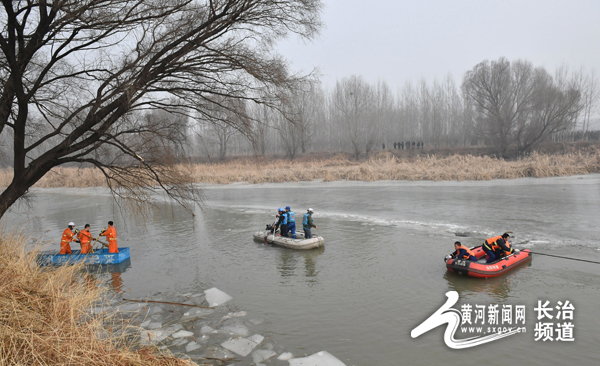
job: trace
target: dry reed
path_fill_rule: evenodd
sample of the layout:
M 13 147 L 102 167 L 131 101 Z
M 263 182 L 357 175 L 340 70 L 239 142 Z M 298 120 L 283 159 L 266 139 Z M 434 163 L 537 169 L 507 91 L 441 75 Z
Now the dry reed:
M 342 155 L 326 158 L 311 159 L 310 156 L 292 161 L 284 159 L 242 158 L 227 162 L 212 164 L 180 164 L 178 168 L 190 175 L 195 183 L 226 184 L 238 182 L 257 183 L 275 183 L 320 180 L 325 181 L 351 180 L 362 181 L 393 180 L 407 180 L 411 181 L 424 180 L 440 181 L 447 180 L 475 180 L 512 179 L 526 177 L 552 177 L 596 173 L 600 173 L 600 149 L 596 147 L 562 154 L 544 154 L 534 153 L 524 159 L 511 161 L 484 156 L 458 155 L 447 156 L 421 155 L 405 158 L 399 157 L 389 152 L 381 152 L 364 161 L 353 161 Z M 36 187 L 46 188 L 59 187 L 100 187 L 107 186 L 104 178 L 98 170 L 91 168 L 55 168 L 37 183 Z M 0 186 L 6 186 L 12 177 L 10 170 L 1 170 L 0 175 Z
M 36 265 L 33 254 L 25 251 L 26 236 L 14 232 L 0 234 L 0 365 L 126 365 L 131 366 L 152 365 L 169 366 L 182 365 L 196 365 L 189 361 L 160 353 L 154 348 L 148 347 L 137 349 L 126 339 L 126 332 L 104 327 L 115 322 L 105 316 L 89 316 L 90 307 L 102 296 L 104 290 L 93 281 L 82 280 L 80 268 L 76 266 L 66 266 L 55 269 L 40 268 Z

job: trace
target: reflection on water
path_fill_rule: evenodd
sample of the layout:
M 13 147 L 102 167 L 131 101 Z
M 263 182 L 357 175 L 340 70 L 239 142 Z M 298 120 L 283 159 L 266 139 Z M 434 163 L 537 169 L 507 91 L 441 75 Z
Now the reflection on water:
M 95 278 L 101 278 L 110 273 L 110 277 L 107 282 L 111 290 L 119 294 L 124 292 L 123 288 L 124 288 L 123 280 L 121 275 L 131 267 L 131 262 L 130 258 L 128 258 L 119 264 L 109 264 L 87 265 L 82 268 L 86 272 L 85 277 L 86 283 L 96 282 Z
M 276 248 L 280 251 L 279 258 L 280 262 L 278 265 L 278 269 L 282 279 L 282 283 L 286 283 L 294 277 L 298 276 L 297 269 L 302 265 L 298 265 L 299 261 L 303 262 L 305 281 L 312 285 L 318 283 L 318 273 L 317 264 L 318 256 L 325 252 L 325 247 L 320 247 L 310 250 L 300 251 L 284 248 Z

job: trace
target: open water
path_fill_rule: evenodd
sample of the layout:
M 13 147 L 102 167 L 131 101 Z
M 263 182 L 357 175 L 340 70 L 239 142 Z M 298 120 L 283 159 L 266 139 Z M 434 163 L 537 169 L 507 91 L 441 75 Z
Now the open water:
M 479 182 L 312 182 L 281 184 L 208 186 L 205 190 L 206 205 L 192 216 L 175 204 L 160 202 L 160 211 L 143 223 L 124 216 L 105 191 L 86 189 L 36 189 L 29 207 L 16 207 L 4 221 L 45 235 L 58 251 L 60 235 L 70 220 L 80 228 L 90 222 L 94 236 L 112 219 L 118 231 L 119 245 L 131 247 L 131 265 L 121 273 L 105 276 L 114 288 L 133 298 L 146 298 L 152 294 L 198 292 L 215 286 L 233 297 L 232 305 L 255 318 L 263 318 L 261 333 L 299 356 L 326 350 L 348 365 L 507 365 L 600 365 L 600 265 L 533 254 L 533 262 L 494 280 L 467 278 L 447 273 L 442 258 L 453 250 L 452 242 L 459 239 L 467 246 L 479 245 L 485 238 L 512 231 L 515 248 L 600 262 L 600 175 L 559 178 L 502 180 Z M 457 291 L 460 298 L 454 308 L 461 311 L 463 305 L 485 305 L 486 317 L 483 328 L 495 326 L 487 320 L 489 306 L 498 305 L 500 325 L 526 327 L 524 332 L 469 349 L 451 350 L 444 342 L 445 324 L 413 339 L 409 333 L 445 303 L 447 291 Z M 308 251 L 297 251 L 253 242 L 252 233 L 275 221 L 275 208 L 290 205 L 299 219 L 308 207 L 313 207 L 316 232 L 325 238 L 325 248 Z M 574 304 L 573 319 L 557 319 L 559 302 Z M 538 301 L 548 302 L 553 318 L 538 319 Z M 525 305 L 525 320 L 516 324 L 514 308 Z M 474 331 L 456 332 L 456 339 L 485 335 Z M 502 319 L 502 307 L 513 306 L 512 319 Z

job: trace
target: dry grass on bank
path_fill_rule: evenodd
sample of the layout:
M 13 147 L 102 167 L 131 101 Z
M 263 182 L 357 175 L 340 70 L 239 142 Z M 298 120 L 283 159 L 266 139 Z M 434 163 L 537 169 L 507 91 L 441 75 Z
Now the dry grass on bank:
M 257 183 L 275 183 L 320 180 L 327 181 L 349 180 L 364 181 L 391 180 L 407 180 L 411 181 L 426 180 L 440 181 L 449 180 L 475 180 L 512 179 L 526 177 L 552 177 L 596 173 L 600 173 L 600 148 L 592 146 L 577 151 L 560 154 L 544 154 L 534 153 L 524 159 L 511 161 L 484 156 L 462 155 L 428 155 L 398 156 L 389 151 L 381 152 L 364 161 L 354 161 L 344 155 L 322 158 L 307 156 L 291 161 L 287 159 L 239 158 L 226 162 L 210 164 L 202 163 L 179 165 L 180 169 L 191 175 L 195 183 L 226 184 L 238 182 Z M 46 188 L 59 187 L 100 187 L 105 186 L 104 178 L 98 170 L 90 168 L 61 168 L 54 169 L 39 181 L 36 187 Z M 0 186 L 5 186 L 10 182 L 11 172 L 3 169 L 0 173 Z
M 444 157 L 430 156 L 402 159 L 388 152 L 382 152 L 366 161 L 358 162 L 349 160 L 342 156 L 325 160 L 301 161 L 278 160 L 258 164 L 250 160 L 239 160 L 223 164 L 199 164 L 192 167 L 194 181 L 215 184 L 221 184 L 237 182 L 260 183 L 276 183 L 294 181 L 308 181 L 319 179 L 326 181 L 351 180 L 362 181 L 395 180 L 407 180 L 411 181 L 426 180 L 440 181 L 447 180 L 476 180 L 509 179 L 528 177 L 549 177 L 596 173 L 600 173 L 600 150 L 595 149 L 588 151 L 583 151 L 561 155 L 543 155 L 535 153 L 523 160 L 513 161 L 467 155 L 456 155 Z
M 154 349 L 148 347 L 136 350 L 127 346 L 123 335 L 114 335 L 111 329 L 105 330 L 104 324 L 111 319 L 91 318 L 87 315 L 90 308 L 102 295 L 102 291 L 95 284 L 81 280 L 78 266 L 66 266 L 55 269 L 42 269 L 35 264 L 32 255 L 26 253 L 24 247 L 28 238 L 22 235 L 13 233 L 1 233 L 0 238 L 0 365 L 74 365 L 181 366 L 194 364 L 171 356 L 161 355 Z

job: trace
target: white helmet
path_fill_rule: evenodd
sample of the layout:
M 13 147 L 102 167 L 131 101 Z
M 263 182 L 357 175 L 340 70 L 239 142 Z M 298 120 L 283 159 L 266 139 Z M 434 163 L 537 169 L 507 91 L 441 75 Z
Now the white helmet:
M 308 208 L 307 212 L 312 213 L 314 212 L 312 208 Z
M 68 226 L 74 226 L 76 225 L 72 222 L 69 222 Z

